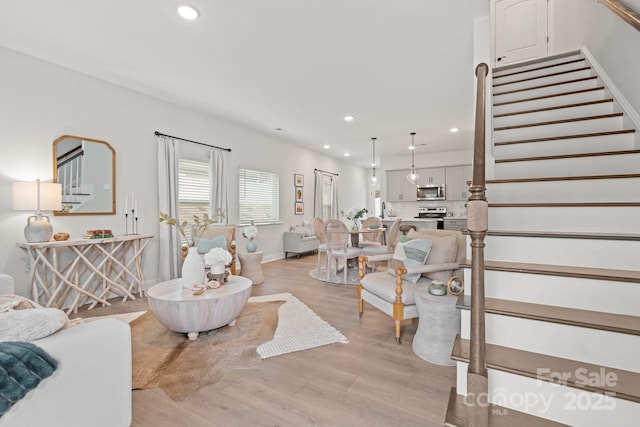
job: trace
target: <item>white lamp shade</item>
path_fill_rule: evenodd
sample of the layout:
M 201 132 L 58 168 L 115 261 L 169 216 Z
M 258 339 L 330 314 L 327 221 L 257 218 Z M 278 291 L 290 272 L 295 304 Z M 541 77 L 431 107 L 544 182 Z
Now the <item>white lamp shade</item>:
M 56 183 L 30 182 L 13 182 L 13 210 L 19 210 L 36 211 L 38 208 L 38 183 L 40 187 L 40 201 L 39 209 L 42 211 L 49 211 L 60 210 L 62 207 L 62 191 L 61 184 Z

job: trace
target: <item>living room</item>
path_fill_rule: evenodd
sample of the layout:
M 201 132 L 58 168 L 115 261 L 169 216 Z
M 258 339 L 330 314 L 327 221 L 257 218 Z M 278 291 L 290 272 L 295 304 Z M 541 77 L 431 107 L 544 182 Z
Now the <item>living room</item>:
M 339 174 L 340 186 L 338 204 L 341 210 L 357 205 L 373 208 L 373 199 L 367 183 L 371 169 L 336 156 L 326 154 L 291 142 L 289 138 L 279 136 L 279 131 L 259 131 L 209 113 L 198 107 L 181 105 L 147 95 L 108 81 L 73 70 L 72 63 L 55 64 L 46 60 L 46 51 L 40 59 L 3 45 L 0 49 L 0 93 L 0 112 L 5 119 L 2 132 L 3 162 L 0 190 L 3 202 L 0 212 L 0 270 L 15 277 L 17 294 L 29 295 L 29 278 L 22 253 L 14 244 L 23 240 L 26 213 L 13 211 L 11 204 L 11 184 L 15 181 L 40 179 L 46 182 L 52 179 L 52 143 L 60 135 L 74 135 L 106 141 L 114 148 L 116 161 L 116 215 L 51 216 L 54 230 L 80 237 L 86 230 L 99 228 L 110 229 L 119 234 L 124 233 L 122 210 L 126 195 L 135 193 L 139 206 L 139 232 L 157 235 L 162 225 L 158 220 L 157 143 L 154 130 L 231 149 L 229 159 L 229 223 L 237 223 L 238 168 L 266 169 L 278 173 L 281 181 L 280 220 L 277 224 L 260 226 L 258 246 L 265 254 L 265 274 L 277 277 L 268 264 L 283 258 L 282 235 L 290 226 L 313 219 L 312 181 L 314 168 Z M 617 81 L 637 111 L 640 107 L 638 81 L 633 77 L 640 68 L 637 56 L 617 55 L 622 51 L 635 51 L 637 45 L 628 41 L 628 30 L 600 16 L 599 6 L 594 1 L 581 7 L 581 24 L 576 26 L 568 13 L 557 13 L 554 29 L 564 42 L 555 41 L 556 53 L 586 45 Z M 470 49 L 468 90 L 472 91 L 474 63 L 490 58 L 488 43 L 490 36 L 489 17 L 485 15 L 476 19 Z M 472 163 L 471 147 L 466 149 L 428 154 L 416 153 L 416 163 L 423 167 L 438 167 Z M 148 285 L 158 283 L 158 242 L 152 239 L 144 258 L 143 269 Z M 293 179 L 295 174 L 303 174 L 306 181 L 304 197 L 305 214 L 297 216 L 294 211 Z M 406 155 L 383 158 L 377 168 L 382 179 L 381 188 L 385 188 L 384 170 L 407 169 L 411 159 Z M 408 145 L 410 128 L 403 128 L 392 140 L 394 144 Z M 305 269 L 304 275 L 293 276 L 302 280 L 314 266 L 315 257 L 305 257 L 299 265 Z M 627 40 L 614 48 L 596 38 L 596 34 L 609 34 L 613 41 Z M 397 204 L 401 216 L 414 216 L 413 204 Z M 382 315 L 375 323 L 389 333 L 390 340 L 381 340 L 387 345 L 393 344 L 392 334 Z M 368 133 L 361 144 L 370 159 L 370 137 Z M 317 298 L 328 298 L 332 288 L 325 288 Z M 239 251 L 244 251 L 244 239 L 238 233 Z M 403 357 L 410 357 L 410 345 L 405 345 Z M 590 31 L 585 28 L 600 25 L 600 31 Z M 395 349 L 379 356 L 391 358 Z M 551 1 L 562 12 L 568 8 Z M 357 420 L 349 419 L 351 424 L 357 425 Z M 413 334 L 412 325 L 406 331 Z

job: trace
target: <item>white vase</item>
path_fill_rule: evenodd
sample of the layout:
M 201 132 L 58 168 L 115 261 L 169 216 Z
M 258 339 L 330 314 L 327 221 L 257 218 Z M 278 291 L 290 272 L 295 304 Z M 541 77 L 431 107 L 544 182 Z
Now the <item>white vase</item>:
M 182 272 L 181 276 L 183 280 L 183 285 L 186 287 L 190 287 L 194 284 L 199 283 L 203 283 L 203 279 L 205 274 L 205 265 L 202 256 L 197 251 L 197 247 L 189 247 L 187 256 L 184 261 L 182 267 Z

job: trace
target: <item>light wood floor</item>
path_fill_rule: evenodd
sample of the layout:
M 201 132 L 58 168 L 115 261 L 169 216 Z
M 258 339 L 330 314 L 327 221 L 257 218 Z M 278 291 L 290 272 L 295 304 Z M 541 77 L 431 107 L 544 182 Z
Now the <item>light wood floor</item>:
M 263 264 L 264 284 L 253 286 L 252 296 L 288 292 L 294 295 L 348 338 L 349 344 L 335 344 L 267 359 L 251 369 L 231 371 L 218 383 L 203 389 L 185 401 L 173 402 L 160 389 L 133 391 L 133 427 L 218 426 L 230 427 L 241 426 L 404 426 L 443 426 L 449 389 L 455 385 L 456 367 L 444 367 L 428 363 L 415 355 L 411 346 L 418 319 L 403 323 L 403 344 L 399 345 L 394 340 L 393 319 L 367 304 L 361 320 L 358 315 L 355 285 L 336 285 L 313 280 L 308 273 L 316 267 L 317 255 L 307 255 L 299 259 L 291 258 Z M 149 309 L 144 298 L 124 303 L 116 302 L 111 306 L 77 313 L 83 317 Z

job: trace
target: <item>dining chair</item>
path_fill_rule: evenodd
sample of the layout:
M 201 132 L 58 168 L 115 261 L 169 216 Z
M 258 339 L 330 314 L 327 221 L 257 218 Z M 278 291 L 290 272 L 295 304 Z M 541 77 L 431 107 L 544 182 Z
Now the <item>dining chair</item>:
M 348 263 L 349 259 L 353 259 L 358 257 L 362 253 L 360 248 L 356 247 L 349 247 L 350 236 L 347 228 L 345 224 L 338 220 L 327 220 L 324 226 L 324 235 L 327 246 L 327 281 L 330 281 L 331 267 L 335 258 L 335 271 L 337 276 L 340 258 L 343 262 L 343 267 L 344 283 L 347 283 L 347 277 Z
M 377 231 L 367 232 L 363 232 L 359 242 L 359 247 L 361 248 L 373 246 L 382 246 L 381 240 L 382 230 L 383 224 L 381 219 L 377 217 L 373 216 L 365 219 L 362 224 L 362 230 L 367 230 L 371 228 L 371 226 L 376 226 L 380 229 Z
M 320 273 L 321 260 L 323 252 L 325 255 L 325 268 L 328 269 L 327 246 L 325 239 L 324 230 L 324 219 L 316 217 L 314 220 L 314 224 L 316 235 L 319 241 L 319 246 L 317 250 L 318 252 L 318 264 L 317 269 Z

